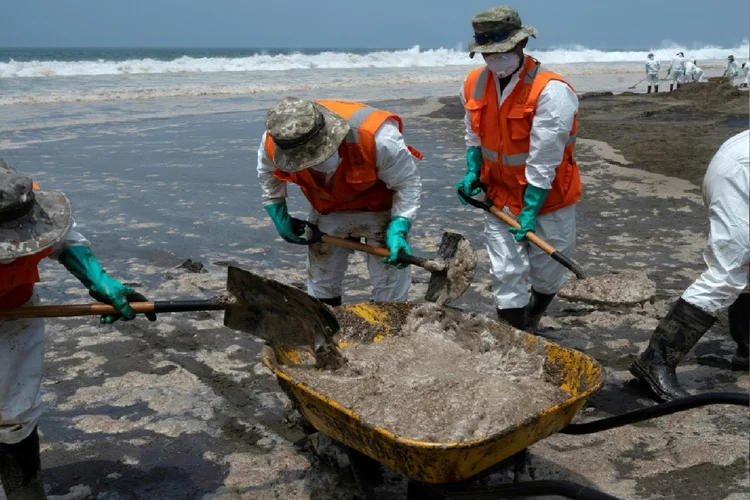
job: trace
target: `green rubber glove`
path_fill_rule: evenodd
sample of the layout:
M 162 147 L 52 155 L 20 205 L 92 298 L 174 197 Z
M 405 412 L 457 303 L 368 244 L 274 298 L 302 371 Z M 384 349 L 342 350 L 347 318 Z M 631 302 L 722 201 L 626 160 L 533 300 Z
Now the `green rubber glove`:
M 466 173 L 462 180 L 458 182 L 456 187 L 457 191 L 461 191 L 471 198 L 481 193 L 480 180 L 480 174 L 483 162 L 482 152 L 480 147 L 472 147 L 467 149 L 466 154 L 467 166 Z M 459 199 L 464 206 L 468 204 L 459 195 Z
M 523 198 L 524 206 L 518 218 L 521 228 L 510 228 L 509 230 L 514 236 L 516 241 L 520 242 L 525 238 L 527 231 L 535 232 L 536 228 L 536 218 L 550 190 L 542 189 L 531 185 L 527 185 Z
M 411 250 L 409 245 L 406 240 L 410 226 L 409 220 L 403 217 L 394 217 L 390 222 L 387 230 L 386 239 L 386 244 L 390 252 L 390 256 L 382 259 L 383 263 L 394 265 L 399 269 L 405 268 L 408 264 L 396 262 L 400 253 L 411 255 Z
M 100 302 L 106 303 L 115 307 L 119 314 L 101 316 L 100 324 L 111 324 L 121 318 L 127 321 L 133 320 L 137 315 L 130 306 L 128 302 L 149 302 L 146 297 L 107 275 L 96 258 L 88 247 L 82 246 L 72 246 L 63 251 L 58 260 L 77 278 L 84 284 L 93 298 Z M 145 316 L 151 321 L 156 321 L 156 315 L 148 312 Z
M 271 218 L 281 238 L 288 242 L 295 243 L 299 243 L 302 241 L 300 237 L 305 233 L 305 227 L 301 220 L 291 217 L 288 211 L 285 200 L 277 203 L 268 205 L 264 207 Z

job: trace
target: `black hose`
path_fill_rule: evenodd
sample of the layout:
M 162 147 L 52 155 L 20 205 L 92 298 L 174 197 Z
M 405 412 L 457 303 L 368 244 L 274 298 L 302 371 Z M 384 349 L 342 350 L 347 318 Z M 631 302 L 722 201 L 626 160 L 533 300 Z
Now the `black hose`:
M 726 392 L 713 392 L 694 395 L 674 400 L 615 416 L 579 424 L 570 424 L 559 432 L 565 434 L 571 434 L 576 435 L 594 433 L 664 416 L 683 411 L 707 405 L 722 404 L 744 406 L 750 406 L 750 394 L 746 393 Z
M 556 495 L 577 500 L 620 500 L 620 499 L 597 490 L 570 481 L 560 480 L 540 480 L 507 484 L 490 487 L 475 491 L 457 492 L 445 491 L 438 487 L 433 487 L 440 495 L 444 495 L 446 500 L 488 500 L 504 498 L 513 498 L 535 496 Z

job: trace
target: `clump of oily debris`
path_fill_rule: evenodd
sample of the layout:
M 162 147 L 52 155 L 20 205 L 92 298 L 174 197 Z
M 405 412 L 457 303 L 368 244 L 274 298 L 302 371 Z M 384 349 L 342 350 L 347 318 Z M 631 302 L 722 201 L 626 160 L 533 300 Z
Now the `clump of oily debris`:
M 287 366 L 283 368 L 296 382 L 301 382 L 359 414 L 365 424 L 384 428 L 400 437 L 429 442 L 458 442 L 491 436 L 568 399 L 570 395 L 548 381 L 544 370 L 545 348 L 541 342 L 532 347 L 522 344 L 523 333 L 479 315 L 444 309 L 428 302 L 413 309 L 399 332 L 379 342 L 354 345 L 342 349 L 349 362 L 336 371 L 323 371 L 309 365 Z
M 477 255 L 468 241 L 462 239 L 458 244 L 456 253 L 447 269 L 447 291 L 438 298 L 437 302 L 440 306 L 444 304 L 449 300 L 455 300 L 462 296 L 469 287 L 474 277 L 477 261 Z
M 645 303 L 653 298 L 656 292 L 656 283 L 649 278 L 645 272 L 637 271 L 626 271 L 594 276 L 568 283 L 559 291 L 559 296 L 568 300 L 582 302 L 595 305 L 625 306 Z

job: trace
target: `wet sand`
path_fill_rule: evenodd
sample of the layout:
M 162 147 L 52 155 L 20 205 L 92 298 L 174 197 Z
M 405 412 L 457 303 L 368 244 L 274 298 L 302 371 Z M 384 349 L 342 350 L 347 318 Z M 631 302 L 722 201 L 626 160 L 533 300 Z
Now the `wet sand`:
M 259 360 L 262 343 L 221 327 L 221 313 L 188 313 L 101 327 L 95 318 L 48 320 L 44 401 L 48 408 L 40 424 L 46 485 L 52 498 L 275 499 L 356 499 L 356 489 L 349 473 L 305 443 L 288 400 Z M 302 288 L 305 277 L 304 248 L 282 242 L 262 209 L 253 165 L 263 123 L 263 112 L 243 112 L 40 129 L 8 137 L 25 145 L 0 151 L 4 159 L 31 173 L 43 187 L 65 190 L 71 198 L 80 230 L 91 239 L 105 269 L 153 299 L 208 298 L 222 291 L 229 262 Z M 624 270 L 642 270 L 658 285 L 654 300 L 641 306 L 616 308 L 555 301 L 541 324 L 545 336 L 597 358 L 607 369 L 607 382 L 577 417 L 581 421 L 618 414 L 653 403 L 626 371 L 671 303 L 701 271 L 707 223 L 699 186 L 708 161 L 723 140 L 747 126 L 747 93 L 734 100 L 691 99 L 681 92 L 671 95 L 632 95 L 589 97 L 581 100 L 581 131 L 576 152 L 583 174 L 584 200 L 579 204 L 577 261 L 592 275 Z M 555 435 L 529 448 L 537 478 L 571 479 L 623 498 L 744 499 L 748 490 L 748 411 L 734 407 L 709 407 L 590 436 Z M 474 285 L 454 306 L 492 316 L 491 283 L 483 240 L 483 215 L 458 203 L 453 188 L 464 172 L 462 129 L 456 97 L 380 103 L 405 117 L 407 140 L 426 154 L 420 165 L 424 186 L 423 208 L 412 230 L 412 248 L 422 256 L 436 251 L 444 229 L 463 233 L 480 252 Z M 716 324 L 677 371 L 689 391 L 749 390 L 748 375 L 728 370 L 734 346 L 723 320 Z M 88 293 L 60 265 L 48 261 L 38 290 L 46 303 L 89 301 Z M 370 300 L 365 260 L 354 255 L 345 284 L 347 303 Z M 405 480 L 386 471 L 386 484 L 377 491 L 379 499 L 395 499 L 405 491 Z M 429 273 L 415 269 L 410 299 L 419 301 L 426 290 Z M 301 217 L 307 209 L 298 190 L 290 188 L 290 210 Z M 187 257 L 205 263 L 205 272 L 193 273 L 178 267 Z

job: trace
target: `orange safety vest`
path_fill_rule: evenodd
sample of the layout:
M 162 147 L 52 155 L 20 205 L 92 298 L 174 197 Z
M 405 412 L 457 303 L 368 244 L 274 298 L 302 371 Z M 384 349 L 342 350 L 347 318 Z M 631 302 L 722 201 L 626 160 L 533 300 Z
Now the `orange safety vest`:
M 392 206 L 394 191 L 389 189 L 384 182 L 377 177 L 375 132 L 390 118 L 398 123 L 399 131 L 403 131 L 403 125 L 399 116 L 389 112 L 370 107 L 364 104 L 347 101 L 315 101 L 349 121 L 350 130 L 337 151 L 342 159 L 330 186 L 317 182 L 308 169 L 292 173 L 276 169 L 274 175 L 277 179 L 297 184 L 315 210 L 322 214 L 344 211 L 360 211 L 373 212 L 389 210 Z M 275 153 L 275 143 L 267 133 L 265 143 L 266 154 L 273 162 Z M 406 145 L 412 155 L 419 159 L 424 158 L 418 150 Z
M 481 180 L 488 188 L 488 199 L 497 207 L 507 207 L 518 217 L 524 205 L 523 197 L 526 184 L 525 168 L 530 146 L 530 133 L 539 96 L 549 81 L 555 80 L 567 83 L 562 77 L 541 67 L 539 62 L 527 56 L 517 84 L 500 107 L 494 77 L 486 66 L 472 71 L 467 78 L 464 86 L 465 108 L 471 112 L 471 129 L 480 137 L 483 159 Z M 573 156 L 578 125 L 576 116 L 550 191 L 539 213 L 550 212 L 576 203 L 580 200 L 582 189 L 579 170 Z
M 52 252 L 52 248 L 48 248 L 38 253 L 31 255 L 19 258 L 8 264 L 0 264 L 0 309 L 9 309 L 18 307 L 25 303 L 33 295 L 34 284 L 40 281 L 40 277 L 38 269 L 38 265 L 40 261 L 49 256 Z

